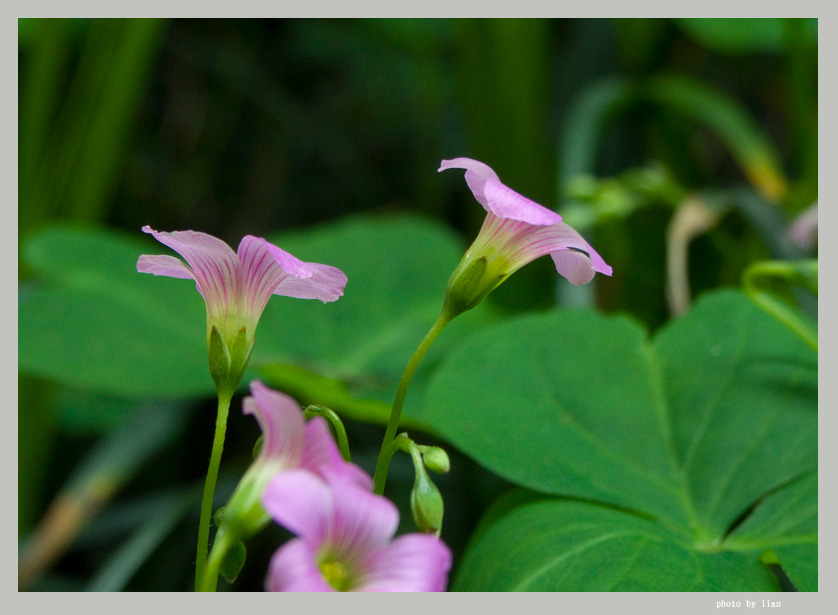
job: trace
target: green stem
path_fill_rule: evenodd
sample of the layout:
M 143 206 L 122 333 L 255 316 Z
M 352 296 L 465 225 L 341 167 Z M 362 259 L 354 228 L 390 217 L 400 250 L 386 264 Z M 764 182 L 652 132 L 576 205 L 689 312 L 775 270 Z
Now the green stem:
M 215 488 L 225 436 L 227 419 L 232 396 L 232 392 L 226 393 L 219 391 L 218 396 L 218 409 L 214 439 L 208 471 L 202 501 L 197 548 L 195 587 L 196 591 L 203 591 L 201 582 L 206 572 L 210 526 Z M 214 591 L 214 588 L 206 591 Z
M 445 307 L 410 359 L 399 383 L 374 473 L 374 493 L 383 494 L 390 460 L 394 451 L 387 451 L 395 437 L 402 411 L 407 390 L 417 369 L 419 364 L 431 345 L 452 318 L 449 311 Z
M 216 590 L 221 565 L 232 543 L 229 538 L 227 533 L 219 530 L 216 535 L 206 566 L 203 573 L 196 581 L 196 591 L 209 592 L 215 592 Z
M 304 418 L 308 419 L 313 416 L 322 416 L 327 419 L 334 429 L 338 446 L 343 459 L 347 462 L 351 462 L 351 458 L 347 434 L 344 426 L 341 420 L 337 414 L 329 408 L 319 405 L 308 405 L 304 411 Z

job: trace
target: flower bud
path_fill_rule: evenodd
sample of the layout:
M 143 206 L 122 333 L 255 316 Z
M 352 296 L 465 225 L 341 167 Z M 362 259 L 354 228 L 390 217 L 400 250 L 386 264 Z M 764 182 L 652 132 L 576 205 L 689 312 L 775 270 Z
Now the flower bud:
M 414 521 L 419 530 L 426 533 L 433 533 L 438 537 L 441 531 L 444 511 L 444 504 L 443 499 L 438 489 L 423 469 L 417 469 L 416 477 L 410 498 L 411 510 Z
M 434 446 L 419 446 L 422 456 L 424 464 L 428 469 L 436 473 L 444 474 L 449 472 L 450 468 L 450 461 L 446 452 L 441 448 Z

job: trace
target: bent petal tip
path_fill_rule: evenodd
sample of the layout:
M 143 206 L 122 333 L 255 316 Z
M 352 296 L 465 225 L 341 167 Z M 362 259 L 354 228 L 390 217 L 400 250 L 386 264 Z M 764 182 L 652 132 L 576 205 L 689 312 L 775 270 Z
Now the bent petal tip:
M 316 263 L 306 263 L 312 272 L 311 276 L 306 278 L 298 278 L 290 276 L 282 280 L 274 290 L 273 294 L 303 299 L 317 299 L 325 303 L 335 301 L 344 295 L 344 288 L 349 278 L 338 268 Z

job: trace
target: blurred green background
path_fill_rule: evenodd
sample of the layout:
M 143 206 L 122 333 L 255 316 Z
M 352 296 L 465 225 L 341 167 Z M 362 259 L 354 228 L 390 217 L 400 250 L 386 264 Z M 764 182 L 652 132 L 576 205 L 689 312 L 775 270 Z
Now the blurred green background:
M 466 247 L 484 216 L 457 173 L 437 174 L 440 159 L 469 156 L 488 163 L 508 186 L 563 214 L 614 268 L 614 276 L 577 289 L 558 279 L 548 258 L 518 272 L 491 297 L 496 317 L 564 306 L 587 306 L 632 316 L 653 332 L 705 290 L 738 285 L 746 267 L 757 260 L 812 257 L 817 248 L 791 243 L 785 231 L 794 218 L 817 201 L 817 19 L 626 19 L 88 20 L 20 19 L 19 25 L 19 292 L 22 300 L 50 284 L 36 262 L 38 242 L 54 227 L 118 230 L 140 238 L 144 223 L 161 230 L 195 229 L 218 236 L 235 247 L 244 234 L 304 233 L 361 213 L 382 218 L 408 213 L 436 222 Z M 200 487 L 212 438 L 214 399 L 211 395 L 155 399 L 117 395 L 25 368 L 19 375 L 18 533 L 24 546 L 52 503 L 52 552 L 38 554 L 24 586 L 35 589 L 189 589 Z M 454 472 L 439 482 L 448 500 L 447 537 L 458 556 L 486 505 L 507 487 L 504 481 L 454 452 Z M 258 430 L 234 401 L 219 490 L 229 492 L 246 465 Z M 260 589 L 267 560 L 284 534 L 274 527 L 252 549 L 237 589 Z M 358 423 L 350 427 L 353 455 L 370 471 L 383 429 Z M 403 505 L 412 480 L 410 465 L 395 465 L 391 496 Z M 812 297 L 799 297 L 802 307 L 817 317 Z M 193 316 L 200 333 L 204 318 L 198 306 Z M 148 242 L 149 253 L 169 252 Z

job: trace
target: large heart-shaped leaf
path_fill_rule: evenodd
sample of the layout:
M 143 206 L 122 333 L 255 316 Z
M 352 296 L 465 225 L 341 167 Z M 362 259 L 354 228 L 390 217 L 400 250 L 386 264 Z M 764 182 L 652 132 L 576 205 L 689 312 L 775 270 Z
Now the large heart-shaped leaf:
M 424 419 L 456 446 L 504 478 L 538 491 L 580 498 L 632 510 L 648 516 L 696 553 L 729 553 L 725 534 L 761 497 L 817 467 L 817 355 L 739 292 L 724 291 L 703 297 L 686 316 L 667 325 L 650 343 L 639 326 L 625 317 L 608 317 L 585 311 L 556 312 L 520 318 L 474 336 L 447 359 L 431 382 Z

